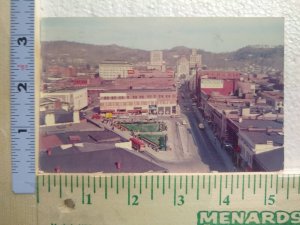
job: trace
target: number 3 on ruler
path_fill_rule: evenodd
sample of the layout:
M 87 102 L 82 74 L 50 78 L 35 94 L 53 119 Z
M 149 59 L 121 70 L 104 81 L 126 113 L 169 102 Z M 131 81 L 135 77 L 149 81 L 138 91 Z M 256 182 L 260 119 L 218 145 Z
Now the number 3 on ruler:
M 19 38 L 18 37 L 17 42 L 19 46 L 20 46 L 22 43 L 25 47 L 27 43 L 27 38 L 25 37 L 21 37 L 23 38 Z

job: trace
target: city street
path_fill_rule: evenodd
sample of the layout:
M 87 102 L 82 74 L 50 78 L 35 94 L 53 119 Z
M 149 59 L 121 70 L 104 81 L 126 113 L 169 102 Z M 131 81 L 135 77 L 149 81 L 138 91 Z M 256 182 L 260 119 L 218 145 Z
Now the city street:
M 234 167 L 232 162 L 225 152 L 221 152 L 217 150 L 211 141 L 204 129 L 203 130 L 199 129 L 198 124 L 203 121 L 202 117 L 196 106 L 194 106 L 188 91 L 187 86 L 183 85 L 179 92 L 178 96 L 183 96 L 179 102 L 181 109 L 182 117 L 186 117 L 189 124 L 186 129 L 187 137 L 192 136 L 192 140 L 188 139 L 185 144 L 191 153 L 196 146 L 198 157 L 194 155 L 194 159 L 200 164 L 208 165 L 209 171 L 234 171 Z M 205 129 L 210 129 L 209 127 L 205 127 Z

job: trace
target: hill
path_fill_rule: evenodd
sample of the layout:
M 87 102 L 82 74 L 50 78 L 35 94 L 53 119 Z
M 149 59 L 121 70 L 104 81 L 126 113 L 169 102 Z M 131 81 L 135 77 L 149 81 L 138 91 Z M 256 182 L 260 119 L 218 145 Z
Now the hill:
M 149 61 L 150 55 L 149 51 L 137 49 L 128 48 L 116 45 L 96 45 L 62 41 L 52 41 L 50 42 L 42 42 L 41 46 L 42 52 L 42 57 L 44 65 L 55 64 L 65 65 L 76 64 L 88 64 L 94 66 L 98 66 L 101 61 L 108 60 L 123 60 L 132 63 L 145 62 Z M 217 69 L 238 69 L 248 65 L 258 66 L 275 69 L 281 71 L 283 70 L 283 66 L 284 46 L 278 46 L 272 47 L 264 46 L 247 46 L 236 51 L 223 53 L 213 53 L 198 49 L 198 53 L 202 55 L 202 61 L 208 68 Z M 188 58 L 191 53 L 191 49 L 183 46 L 178 46 L 171 49 L 162 50 L 164 59 L 169 67 L 175 68 L 178 57 L 185 55 Z

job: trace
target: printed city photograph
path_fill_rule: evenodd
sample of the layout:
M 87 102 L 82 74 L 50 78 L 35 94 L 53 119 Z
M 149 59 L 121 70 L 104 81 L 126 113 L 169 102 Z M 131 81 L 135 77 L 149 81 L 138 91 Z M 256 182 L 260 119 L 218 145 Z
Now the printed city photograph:
M 128 17 L 104 18 L 42 18 L 40 25 L 41 64 L 39 92 L 39 173 L 190 173 L 264 171 L 279 171 L 284 169 L 284 86 L 283 82 L 284 66 L 284 19 L 274 17 L 238 18 L 170 18 L 132 18 Z

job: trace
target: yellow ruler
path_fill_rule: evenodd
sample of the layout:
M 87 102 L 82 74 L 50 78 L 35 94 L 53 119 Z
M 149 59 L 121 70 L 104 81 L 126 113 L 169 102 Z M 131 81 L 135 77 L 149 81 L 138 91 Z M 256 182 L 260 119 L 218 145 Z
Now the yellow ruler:
M 76 225 L 119 224 L 128 225 L 153 224 L 157 225 L 176 224 L 218 225 L 229 224 L 300 224 L 300 176 L 296 174 L 292 175 L 274 174 L 240 174 L 235 174 L 153 174 L 129 175 L 123 174 L 99 176 L 90 175 L 50 174 L 41 175 L 37 177 L 37 192 L 36 196 L 38 212 L 38 224 L 49 225 Z

